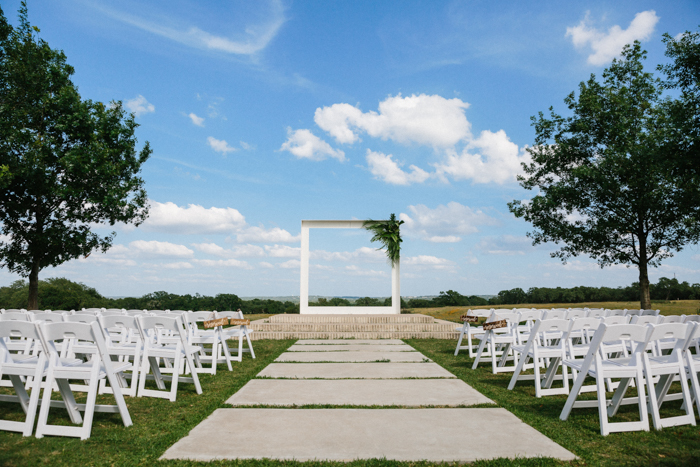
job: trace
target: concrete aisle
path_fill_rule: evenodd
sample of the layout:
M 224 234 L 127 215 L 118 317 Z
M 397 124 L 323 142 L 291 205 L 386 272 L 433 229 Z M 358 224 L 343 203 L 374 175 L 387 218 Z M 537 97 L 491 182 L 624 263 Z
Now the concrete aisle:
M 385 458 L 397 460 L 459 461 L 464 462 L 501 457 L 551 457 L 571 461 L 575 456 L 502 408 L 468 408 L 480 404 L 492 404 L 490 400 L 412 348 L 397 340 L 307 340 L 300 340 L 257 376 L 265 379 L 253 379 L 226 402 L 234 406 L 256 406 L 252 408 L 219 409 L 165 452 L 162 459 L 187 459 L 205 461 L 217 459 L 254 458 L 349 461 L 355 459 Z M 331 405 L 360 407 L 323 409 L 311 408 L 292 410 L 283 407 L 305 405 Z M 369 406 L 399 406 L 415 408 L 366 409 Z

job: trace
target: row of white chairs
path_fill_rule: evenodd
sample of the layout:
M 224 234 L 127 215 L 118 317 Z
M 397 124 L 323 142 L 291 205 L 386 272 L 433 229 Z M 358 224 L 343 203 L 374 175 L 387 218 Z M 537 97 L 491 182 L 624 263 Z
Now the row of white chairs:
M 649 412 L 655 429 L 684 424 L 696 425 L 693 400 L 697 403 L 700 413 L 700 388 L 697 375 L 700 368 L 700 316 L 660 316 L 639 314 L 622 316 L 572 317 L 546 315 L 534 318 L 530 311 L 520 311 L 510 314 L 501 311 L 499 315 L 492 315 L 487 322 L 505 320 L 505 328 L 488 329 L 479 336 L 481 342 L 473 367 L 477 366 L 484 349 L 488 345 L 494 373 L 509 371 L 514 372 L 508 387 L 511 391 L 519 380 L 534 380 L 536 397 L 562 393 L 569 396 L 560 418 L 565 421 L 574 407 L 599 407 L 601 434 L 605 435 L 617 431 L 649 430 Z M 615 415 L 622 404 L 639 404 L 640 421 L 611 423 L 609 418 Z M 684 415 L 672 417 L 661 417 L 660 408 L 665 401 L 683 400 Z M 597 401 L 576 401 L 580 393 L 590 391 L 597 392 Z M 681 393 L 668 394 L 674 380 L 680 382 Z M 632 385 L 637 387 L 638 396 L 625 399 L 625 394 Z M 586 377 L 595 377 L 596 385 L 584 385 Z M 562 381 L 562 387 L 553 388 L 552 383 L 556 380 Z M 534 369 L 534 375 L 523 374 L 524 369 Z M 614 391 L 612 399 L 608 400 L 605 393 Z M 505 364 L 511 359 L 514 363 L 511 367 Z M 570 378 L 574 381 L 571 389 L 569 383 Z M 650 396 L 645 396 L 645 386 Z
M 584 317 L 634 316 L 659 316 L 660 310 L 641 310 L 590 308 L 567 308 L 541 309 L 529 308 L 495 309 L 468 309 L 467 314 L 473 316 L 484 318 L 488 321 L 494 321 L 502 318 L 517 316 L 519 312 L 526 320 L 531 322 L 539 318 L 561 318 L 570 319 Z M 474 341 L 475 337 L 484 334 L 483 326 L 474 325 L 465 321 L 462 325 L 456 328 L 460 333 L 454 355 L 458 355 L 460 350 L 467 350 L 470 358 L 475 358 L 478 346 Z M 463 346 L 463 341 L 466 336 L 467 344 Z
M 223 328 L 218 327 L 212 330 L 201 330 L 198 325 L 209 319 L 221 318 L 244 319 L 243 312 L 239 309 L 235 311 L 210 311 L 158 310 L 139 310 L 83 308 L 82 310 L 74 310 L 70 311 L 60 310 L 29 311 L 25 310 L 3 310 L 0 319 L 25 319 L 46 320 L 52 322 L 57 320 L 85 322 L 96 320 L 98 316 L 173 316 L 177 315 L 181 316 L 188 329 L 188 340 L 194 343 L 211 345 L 212 354 L 208 354 L 210 348 L 202 348 L 202 361 L 211 363 L 208 373 L 216 374 L 217 364 L 223 362 L 227 364 L 229 371 L 232 371 L 232 361 L 242 362 L 243 353 L 250 353 L 253 359 L 255 355 L 250 337 L 253 331 L 249 329 L 247 325 L 240 325 Z M 238 345 L 236 357 L 232 357 L 226 340 L 238 338 Z
M 188 312 L 152 314 L 142 312 L 138 315 L 100 313 L 96 314 L 83 314 L 16 312 L 7 312 L 0 315 L 0 334 L 1 352 L 0 375 L 9 374 L 5 369 L 19 366 L 23 368 L 18 380 L 3 381 L 4 385 L 14 387 L 17 396 L 0 396 L 0 399 L 19 401 L 28 417 L 21 431 L 29 436 L 33 422 L 32 411 L 26 401 L 26 389 L 32 389 L 32 396 L 38 398 L 38 391 L 32 382 L 36 383 L 37 377 L 27 374 L 48 351 L 37 336 L 40 331 L 33 333 L 26 331 L 32 327 L 40 330 L 44 326 L 63 326 L 65 337 L 54 342 L 48 353 L 55 352 L 63 366 L 75 366 L 76 362 L 93 362 L 98 355 L 106 354 L 117 360 L 118 369 L 107 385 L 103 378 L 99 383 L 99 392 L 136 396 L 163 397 L 175 402 L 179 382 L 193 383 L 198 394 L 202 392 L 197 373 L 207 372 L 215 374 L 217 363 L 225 361 L 231 371 L 231 357 L 226 341 L 230 338 L 239 337 L 239 351 L 235 360 L 241 361 L 243 354 L 243 338 L 247 339 L 251 357 L 255 357 L 246 325 L 227 328 L 200 329 L 198 323 L 213 318 L 241 318 L 241 312 Z M 71 329 L 87 326 L 97 331 L 106 351 L 101 353 L 94 337 L 88 340 L 84 335 L 70 335 Z M 68 405 L 72 421 L 76 422 L 75 411 L 70 411 L 72 396 L 67 394 L 60 383 L 58 388 Z M 88 401 L 93 387 L 79 387 L 73 383 L 68 389 L 88 391 Z M 145 388 L 148 379 L 155 380 L 157 389 Z M 0 429 L 11 429 L 17 425 L 0 423 Z M 77 434 L 83 438 L 90 434 L 89 428 Z M 211 367 L 205 370 L 201 361 L 210 361 Z M 207 355 L 204 348 L 206 344 L 211 344 L 211 353 Z M 60 434 L 38 430 L 37 437 L 46 434 Z M 50 388 L 55 385 L 48 380 L 43 385 Z M 165 381 L 171 381 L 170 390 L 166 388 Z M 130 376 L 131 384 L 126 383 Z M 72 435 L 69 429 L 65 434 Z

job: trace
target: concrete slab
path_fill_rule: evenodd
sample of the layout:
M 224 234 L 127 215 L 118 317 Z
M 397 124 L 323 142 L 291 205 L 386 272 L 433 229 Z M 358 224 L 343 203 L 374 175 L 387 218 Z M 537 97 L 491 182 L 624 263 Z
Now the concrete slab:
M 464 382 L 457 379 L 434 379 L 420 380 L 410 379 L 376 380 L 289 380 L 253 379 L 225 402 L 229 405 L 258 405 L 285 406 L 321 404 L 338 405 L 377 406 L 446 406 L 451 407 L 481 404 L 493 402 Z
M 269 365 L 257 375 L 258 377 L 311 379 L 311 378 L 334 379 L 348 378 L 365 379 L 429 378 L 456 378 L 454 375 L 439 365 L 431 362 L 418 364 L 414 363 L 301 363 L 294 364 L 284 363 L 273 363 Z
M 566 460 L 576 459 L 573 454 L 552 441 L 504 409 L 453 408 L 449 409 L 313 409 L 301 410 L 279 409 L 217 409 L 213 414 L 165 452 L 161 459 L 188 459 L 198 461 L 209 461 L 219 459 L 240 459 L 327 460 L 344 461 L 380 458 L 403 461 L 469 462 L 500 457 L 550 457 Z
M 319 352 L 283 352 L 274 362 L 376 362 L 380 361 L 395 362 L 422 362 L 427 359 L 424 355 L 419 352 L 383 352 L 361 351 L 335 352 Z
M 408 345 L 374 345 L 368 344 L 346 345 L 299 345 L 295 344 L 287 349 L 287 352 L 304 352 L 313 351 L 322 352 L 345 351 L 370 351 L 374 352 L 381 351 L 388 352 L 411 351 L 415 351 L 415 349 Z
M 360 344 L 364 345 L 397 345 L 404 344 L 403 340 L 395 339 L 300 339 L 294 345 L 298 345 L 356 345 Z

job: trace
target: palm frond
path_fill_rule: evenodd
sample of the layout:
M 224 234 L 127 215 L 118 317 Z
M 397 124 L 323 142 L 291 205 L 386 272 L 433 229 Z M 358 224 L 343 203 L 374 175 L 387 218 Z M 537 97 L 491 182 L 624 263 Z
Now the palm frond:
M 363 223 L 363 227 L 374 234 L 370 241 L 382 243 L 378 250 L 385 249 L 390 264 L 395 265 L 400 260 L 400 245 L 402 241 L 400 234 L 400 226 L 405 222 L 401 220 L 397 220 L 395 214 L 391 213 L 389 221 L 380 221 L 368 220 Z

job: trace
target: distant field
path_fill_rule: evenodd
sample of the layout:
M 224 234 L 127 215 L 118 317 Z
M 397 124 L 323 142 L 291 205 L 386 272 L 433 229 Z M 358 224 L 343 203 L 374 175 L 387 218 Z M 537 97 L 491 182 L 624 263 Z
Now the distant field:
M 493 308 L 500 309 L 525 308 L 552 309 L 550 308 L 580 308 L 584 307 L 593 308 L 622 309 L 639 309 L 639 302 L 584 302 L 582 303 L 527 304 L 509 305 L 493 305 L 466 307 L 453 307 L 421 308 L 409 309 L 410 313 L 430 315 L 434 317 L 440 319 L 458 322 L 461 315 L 468 309 L 489 309 Z M 660 310 L 662 315 L 700 314 L 700 300 L 681 300 L 679 301 L 652 301 L 652 308 Z

